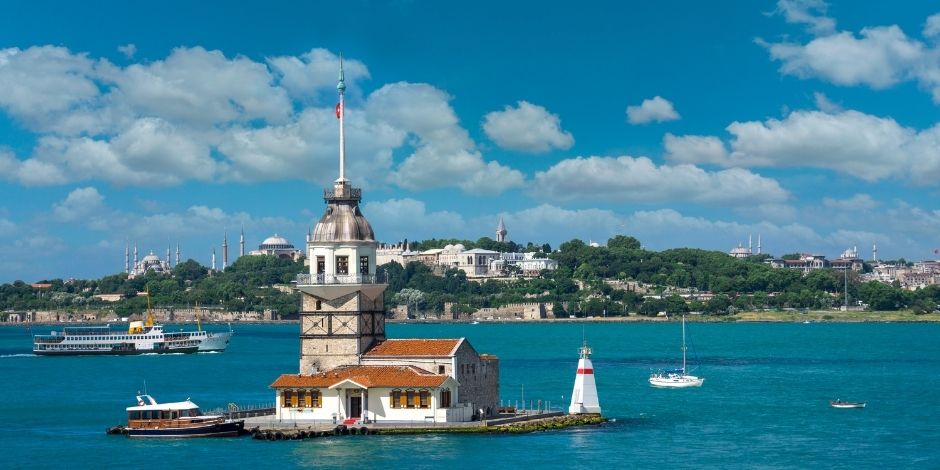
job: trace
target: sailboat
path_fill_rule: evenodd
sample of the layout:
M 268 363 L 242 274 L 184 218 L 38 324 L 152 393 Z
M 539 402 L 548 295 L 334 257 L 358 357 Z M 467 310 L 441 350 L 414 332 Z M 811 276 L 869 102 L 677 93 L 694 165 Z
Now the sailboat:
M 685 335 L 685 317 L 683 314 L 682 319 L 682 367 L 678 369 L 671 369 L 653 373 L 649 376 L 649 382 L 653 387 L 664 388 L 677 388 L 700 387 L 704 383 L 704 378 L 687 374 L 687 349 Z

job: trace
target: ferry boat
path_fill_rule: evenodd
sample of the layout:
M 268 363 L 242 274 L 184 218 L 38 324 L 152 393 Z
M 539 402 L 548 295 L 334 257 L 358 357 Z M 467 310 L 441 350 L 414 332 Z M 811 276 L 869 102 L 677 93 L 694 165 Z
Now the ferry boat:
M 111 325 L 84 327 L 66 327 L 60 332 L 54 331 L 47 335 L 34 335 L 33 354 L 40 355 L 123 355 L 185 353 L 225 351 L 233 332 L 204 332 L 199 324 L 196 331 L 165 331 L 164 326 L 155 324 L 152 313 L 148 311 L 147 322 L 139 321 L 131 322 L 127 330 L 112 330 Z
M 188 399 L 181 402 L 159 404 L 151 395 L 137 395 L 137 406 L 127 407 L 128 425 L 120 432 L 130 437 L 165 438 L 200 437 L 232 437 L 242 434 L 244 427 L 244 420 L 228 420 L 219 415 L 203 415 L 197 404 Z

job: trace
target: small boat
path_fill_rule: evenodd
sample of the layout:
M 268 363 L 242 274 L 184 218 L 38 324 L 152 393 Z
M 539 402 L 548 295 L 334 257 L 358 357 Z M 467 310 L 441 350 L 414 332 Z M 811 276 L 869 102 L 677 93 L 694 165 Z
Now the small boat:
M 203 415 L 198 406 L 188 399 L 181 402 L 159 404 L 152 396 L 145 394 L 137 396 L 137 406 L 127 407 L 128 423 L 120 432 L 108 432 L 125 434 L 129 437 L 164 438 L 207 437 L 231 437 L 243 434 L 244 420 L 229 420 L 219 415 Z
M 683 314 L 682 321 L 682 351 L 683 355 L 681 368 L 667 370 L 651 373 L 649 378 L 649 382 L 653 387 L 662 388 L 678 388 L 701 387 L 705 379 L 703 378 L 687 374 L 687 365 L 686 354 L 687 350 L 685 338 L 685 317 Z
M 834 408 L 841 408 L 845 409 L 854 408 L 865 408 L 866 404 L 865 402 L 847 402 L 840 399 L 830 400 L 830 406 Z

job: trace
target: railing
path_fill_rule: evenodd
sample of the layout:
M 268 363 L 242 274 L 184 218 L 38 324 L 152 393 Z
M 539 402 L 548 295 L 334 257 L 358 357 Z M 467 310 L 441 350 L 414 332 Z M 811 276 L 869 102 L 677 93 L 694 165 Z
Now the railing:
M 382 274 L 373 275 L 369 274 L 356 274 L 344 275 L 310 274 L 302 273 L 297 275 L 296 282 L 297 286 L 310 285 L 326 285 L 349 284 L 380 284 L 385 283 L 386 275 Z
M 344 192 L 343 196 L 338 196 L 335 190 L 329 189 L 324 189 L 324 199 L 327 200 L 335 199 L 354 200 L 361 200 L 361 188 L 347 187 Z

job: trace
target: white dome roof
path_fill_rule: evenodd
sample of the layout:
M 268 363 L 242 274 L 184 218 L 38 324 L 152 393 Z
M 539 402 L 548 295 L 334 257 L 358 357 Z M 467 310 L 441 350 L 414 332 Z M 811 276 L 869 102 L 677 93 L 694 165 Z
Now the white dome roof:
M 162 260 L 156 255 L 152 252 L 146 256 L 141 260 L 144 262 L 158 262 Z
M 290 242 L 285 238 L 279 236 L 276 234 L 270 237 L 269 237 L 262 242 L 262 245 L 290 245 Z

